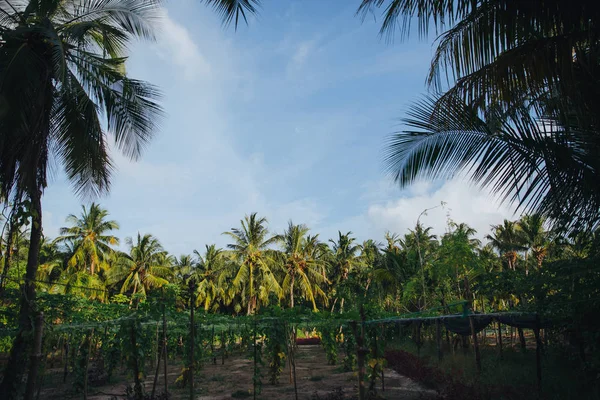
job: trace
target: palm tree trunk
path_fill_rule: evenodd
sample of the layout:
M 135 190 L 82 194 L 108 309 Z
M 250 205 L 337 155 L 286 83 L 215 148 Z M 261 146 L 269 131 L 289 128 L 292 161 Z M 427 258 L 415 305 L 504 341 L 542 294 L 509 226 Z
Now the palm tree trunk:
M 4 257 L 4 265 L 0 285 L 0 295 L 2 295 L 5 287 L 11 260 L 14 236 L 16 228 L 16 224 L 12 215 L 14 213 L 11 212 L 8 235 Z
M 7 400 L 15 399 L 17 395 L 17 386 L 21 381 L 27 365 L 27 354 L 31 349 L 31 339 L 33 336 L 33 329 L 32 324 L 36 291 L 35 290 L 35 280 L 39 263 L 39 255 L 42 231 L 42 222 L 41 189 L 37 189 L 30 195 L 31 205 L 32 223 L 30 235 L 30 244 L 26 269 L 25 282 L 20 303 L 19 322 L 19 330 L 14 340 L 9 359 L 4 372 L 4 378 L 0 386 L 0 398 Z
M 294 308 L 294 285 L 295 277 L 292 273 L 290 287 L 290 307 L 293 308 Z
M 249 263 L 249 293 L 249 299 L 248 304 L 247 315 L 251 315 L 252 311 L 253 293 L 253 287 L 254 283 L 253 270 L 252 263 Z

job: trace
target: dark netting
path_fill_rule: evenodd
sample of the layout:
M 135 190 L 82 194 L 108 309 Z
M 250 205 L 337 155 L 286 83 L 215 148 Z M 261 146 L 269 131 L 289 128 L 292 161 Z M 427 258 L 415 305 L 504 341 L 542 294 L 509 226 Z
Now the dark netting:
M 470 322 L 468 317 L 464 317 L 462 315 L 458 316 L 454 316 L 440 317 L 444 324 L 447 329 L 452 332 L 462 335 L 471 335 L 471 329 Z M 477 333 L 486 328 L 492 321 L 492 317 L 484 315 L 478 315 L 474 314 L 476 315 L 472 315 L 474 324 L 474 328 Z

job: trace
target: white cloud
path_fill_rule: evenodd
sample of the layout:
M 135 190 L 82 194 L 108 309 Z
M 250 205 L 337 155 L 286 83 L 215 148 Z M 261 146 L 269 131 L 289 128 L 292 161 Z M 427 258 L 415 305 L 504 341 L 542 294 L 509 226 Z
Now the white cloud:
M 372 231 L 381 232 L 390 231 L 403 234 L 415 226 L 420 213 L 428 208 L 435 207 L 445 202 L 444 207 L 439 207 L 427 212 L 420 220 L 423 224 L 433 227 L 436 234 L 442 234 L 446 231 L 448 218 L 458 223 L 465 222 L 478 231 L 477 236 L 481 238 L 489 233 L 490 225 L 501 223 L 504 218 L 510 219 L 516 217 L 509 207 L 500 205 L 492 199 L 490 195 L 474 187 L 463 180 L 456 179 L 445 183 L 440 187 L 434 190 L 433 185 L 420 183 L 418 188 L 413 188 L 411 196 L 369 206 L 367 213 L 367 219 Z
M 159 55 L 164 59 L 168 60 L 183 70 L 183 75 L 185 79 L 192 80 L 200 76 L 202 77 L 209 76 L 211 72 L 211 67 L 204 57 L 187 29 L 183 26 L 172 19 L 165 9 L 159 28 L 157 48 Z

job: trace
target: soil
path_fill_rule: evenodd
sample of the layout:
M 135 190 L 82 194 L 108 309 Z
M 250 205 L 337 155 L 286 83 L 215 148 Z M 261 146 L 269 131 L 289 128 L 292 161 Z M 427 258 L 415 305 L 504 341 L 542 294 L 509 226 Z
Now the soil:
M 321 399 L 341 387 L 345 399 L 357 399 L 357 379 L 356 372 L 343 372 L 339 365 L 327 365 L 325 353 L 320 345 L 298 346 L 296 357 L 296 378 L 298 399 L 309 400 L 318 395 Z M 221 359 L 217 359 L 217 365 L 207 361 L 195 378 L 196 400 L 227 400 L 235 398 L 232 394 L 249 394 L 244 398 L 252 399 L 252 385 L 253 367 L 252 360 L 242 355 L 232 355 L 225 359 L 223 365 Z M 380 399 L 437 399 L 437 393 L 422 386 L 390 369 L 385 369 L 384 374 L 385 391 L 382 391 L 381 379 L 377 384 L 376 389 Z M 294 387 L 287 362 L 277 385 L 270 384 L 266 376 L 262 378 L 262 390 L 257 399 L 295 400 Z M 113 378 L 122 382 L 99 386 L 90 385 L 88 400 L 100 400 L 123 399 L 127 385 L 126 375 Z M 180 400 L 189 399 L 189 388 L 180 388 L 175 385 L 175 381 L 181 374 L 181 363 L 174 363 L 169 365 L 168 371 L 170 398 Z M 39 399 L 53 399 L 82 398 L 82 394 L 69 393 L 72 386 L 67 383 L 66 385 L 44 385 Z M 153 373 L 145 377 L 144 387 L 147 393 L 151 392 L 154 377 Z M 164 386 L 163 375 L 158 375 L 157 394 L 161 393 Z M 269 366 L 266 365 L 261 368 L 264 376 Z

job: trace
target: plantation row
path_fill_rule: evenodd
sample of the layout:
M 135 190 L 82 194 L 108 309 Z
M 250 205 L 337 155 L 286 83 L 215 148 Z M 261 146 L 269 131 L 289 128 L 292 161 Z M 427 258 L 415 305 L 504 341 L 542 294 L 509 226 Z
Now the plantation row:
M 130 249 L 127 253 L 116 250 L 119 240 L 114 234 L 120 225 L 108 218 L 108 212 L 94 203 L 88 208 L 84 208 L 81 216 L 70 215 L 58 239 L 43 238 L 35 283 L 39 293 L 70 294 L 107 303 L 123 303 L 135 308 L 153 292 L 161 293 L 165 287 L 173 287 L 181 297 L 192 291 L 197 306 L 207 311 L 228 314 L 251 314 L 268 305 L 292 308 L 299 305 L 318 310 L 342 311 L 354 309 L 365 300 L 385 310 L 404 313 L 418 311 L 467 299 L 476 310 L 484 312 L 521 309 L 553 314 L 555 318 L 573 313 L 572 300 L 594 298 L 598 291 L 596 270 L 579 267 L 592 263 L 597 254 L 597 235 L 576 234 L 568 236 L 545 230 L 543 219 L 537 215 L 527 216 L 516 222 L 508 221 L 493 227 L 484 244 L 473 237 L 477 233 L 467 225 L 450 222 L 446 233 L 440 237 L 432 234 L 431 229 L 420 224 L 404 235 L 386 233 L 383 243 L 371 239 L 358 244 L 350 232 L 324 242 L 306 226 L 290 224 L 282 234 L 273 234 L 268 231 L 266 219 L 253 214 L 241 221 L 241 226 L 223 234 L 232 239 L 226 250 L 207 244 L 205 251 L 176 257 L 167 253 L 156 237 L 146 234 L 124 239 Z M 28 247 L 25 219 L 15 219 L 6 224 L 2 250 L 2 289 L 18 287 L 22 282 Z M 185 309 L 189 302 L 180 300 L 179 305 Z

